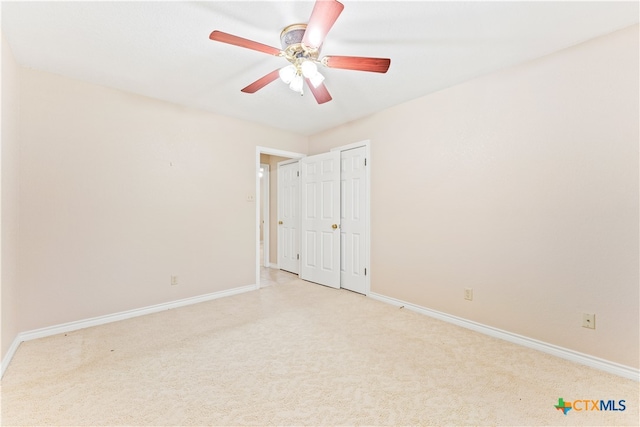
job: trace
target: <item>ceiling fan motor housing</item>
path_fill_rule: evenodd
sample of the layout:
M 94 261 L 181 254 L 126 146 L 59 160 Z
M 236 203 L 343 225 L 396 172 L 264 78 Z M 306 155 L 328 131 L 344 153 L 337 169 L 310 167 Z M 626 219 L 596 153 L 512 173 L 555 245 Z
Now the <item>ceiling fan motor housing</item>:
M 305 59 L 315 61 L 317 61 L 320 49 L 311 48 L 301 44 L 308 24 L 293 24 L 284 28 L 281 33 L 280 37 L 282 48 L 287 58 L 292 63 L 296 61 L 296 59 Z
M 301 44 L 306 28 L 307 24 L 294 24 L 286 27 L 282 30 L 280 37 L 283 51 L 292 45 Z

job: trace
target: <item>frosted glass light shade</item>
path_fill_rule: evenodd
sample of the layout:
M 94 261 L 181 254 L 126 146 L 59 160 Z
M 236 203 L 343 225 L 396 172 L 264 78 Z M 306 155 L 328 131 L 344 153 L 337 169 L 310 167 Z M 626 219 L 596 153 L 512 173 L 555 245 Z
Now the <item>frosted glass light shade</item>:
M 301 63 L 301 70 L 304 77 L 307 78 L 311 78 L 315 76 L 318 72 L 317 65 L 313 62 L 308 60 Z
M 296 74 L 293 78 L 289 85 L 290 89 L 297 92 L 301 94 L 303 93 L 303 80 L 302 76 Z
M 296 75 L 297 72 L 295 67 L 293 65 L 289 65 L 285 67 L 284 67 L 279 70 L 279 74 L 280 78 L 284 83 L 289 84 L 290 84 Z

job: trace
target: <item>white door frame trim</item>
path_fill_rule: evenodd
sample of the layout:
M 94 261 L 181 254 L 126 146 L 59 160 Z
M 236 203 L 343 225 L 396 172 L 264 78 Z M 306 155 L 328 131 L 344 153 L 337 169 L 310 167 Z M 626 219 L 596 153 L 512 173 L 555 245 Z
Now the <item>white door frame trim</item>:
M 371 185 L 371 157 L 370 140 L 365 140 L 358 142 L 349 144 L 333 148 L 329 151 L 344 151 L 356 148 L 365 147 L 365 156 L 367 160 L 367 166 L 365 169 L 366 179 L 366 183 L 365 187 L 366 191 L 365 204 L 365 223 L 366 234 L 365 248 L 366 246 L 365 261 L 367 272 L 365 279 L 365 295 L 369 295 L 371 292 L 371 276 L 372 272 L 371 259 L 371 223 L 370 219 L 371 207 L 371 193 L 370 189 Z
M 260 289 L 260 231 L 259 227 L 260 221 L 260 213 L 262 206 L 262 202 L 260 196 L 260 179 L 259 175 L 260 165 L 260 154 L 265 154 L 296 159 L 306 157 L 306 154 L 260 146 L 256 146 L 255 157 L 255 192 L 256 196 L 255 211 L 255 254 L 256 276 L 255 288 Z

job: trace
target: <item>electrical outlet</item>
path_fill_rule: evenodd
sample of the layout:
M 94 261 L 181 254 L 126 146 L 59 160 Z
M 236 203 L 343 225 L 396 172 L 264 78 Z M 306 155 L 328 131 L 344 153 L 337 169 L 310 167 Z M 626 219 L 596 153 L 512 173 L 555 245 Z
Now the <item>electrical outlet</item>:
M 174 286 L 178 285 L 178 276 L 171 276 L 171 285 Z
M 248 195 L 247 196 L 247 202 L 254 202 L 255 200 L 255 196 L 251 194 L 250 194 Z
M 583 318 L 582 327 L 591 329 L 595 329 L 595 314 L 593 314 L 583 313 Z
M 472 301 L 473 299 L 473 289 L 471 288 L 465 288 L 464 291 L 464 299 L 467 300 Z

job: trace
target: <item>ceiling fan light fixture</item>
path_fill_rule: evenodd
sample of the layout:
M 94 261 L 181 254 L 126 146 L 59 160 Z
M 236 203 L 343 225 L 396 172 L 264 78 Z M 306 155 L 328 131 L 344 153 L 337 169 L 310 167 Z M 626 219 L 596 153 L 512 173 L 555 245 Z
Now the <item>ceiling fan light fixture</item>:
M 303 79 L 301 75 L 297 74 L 296 74 L 291 81 L 289 85 L 290 89 L 294 91 L 299 93 L 301 96 L 303 93 Z
M 281 50 L 277 48 L 217 30 L 213 31 L 208 38 L 212 40 L 260 52 L 285 59 L 291 64 L 272 71 L 241 90 L 244 93 L 254 93 L 279 78 L 294 91 L 303 95 L 304 80 L 318 104 L 326 103 L 332 99 L 323 82 L 325 77 L 318 72 L 318 64 L 331 68 L 382 73 L 386 73 L 390 64 L 390 58 L 379 58 L 348 56 L 326 56 L 320 59 L 320 52 L 325 38 L 345 6 L 337 0 L 316 0 L 308 24 L 295 24 L 285 27 L 280 34 Z
M 309 60 L 304 60 L 301 65 L 301 69 L 302 75 L 306 78 L 313 78 L 314 76 L 318 74 L 318 70 L 317 66 L 314 62 Z
M 290 84 L 296 75 L 297 73 L 296 67 L 291 64 L 285 67 L 284 67 L 279 70 L 279 76 L 282 81 L 287 84 Z

